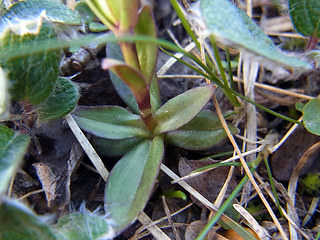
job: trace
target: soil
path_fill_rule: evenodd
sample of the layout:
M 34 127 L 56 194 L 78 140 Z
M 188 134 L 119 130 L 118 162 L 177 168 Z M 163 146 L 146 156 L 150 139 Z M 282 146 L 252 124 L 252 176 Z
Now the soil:
M 78 209 L 84 201 L 88 209 L 93 210 L 103 205 L 104 183 L 79 145 L 64 119 L 43 123 L 36 122 L 33 114 L 27 114 L 25 119 L 21 122 L 10 125 L 17 130 L 25 129 L 32 137 L 32 141 L 25 158 L 24 164 L 17 174 L 13 186 L 13 196 L 20 198 L 33 191 L 56 184 L 56 194 L 48 198 L 44 192 L 31 195 L 24 199 L 39 214 L 55 213 L 58 217 L 70 211 Z M 190 207 L 173 217 L 159 224 L 171 239 L 193 239 L 207 220 L 210 212 L 183 188 L 176 184 L 171 184 L 171 179 L 163 172 L 159 178 L 158 185 L 144 211 L 151 219 L 156 220 L 167 215 L 166 206 L 172 213 L 192 203 Z M 71 74 L 78 73 L 72 78 L 81 88 L 81 97 L 79 101 L 79 105 L 93 106 L 98 105 L 118 105 L 126 107 L 118 95 L 110 81 L 108 73 L 100 69 L 100 62 L 106 55 L 104 47 L 81 67 L 80 72 L 70 68 Z M 279 183 L 277 189 L 286 188 L 293 170 L 301 157 L 311 146 L 320 141 L 319 137 L 311 134 L 301 127 L 296 130 L 274 154 L 270 155 L 269 159 L 273 176 Z M 224 152 L 233 151 L 232 145 L 227 142 L 207 151 L 195 152 L 168 146 L 164 162 L 176 174 L 183 176 L 198 168 L 216 161 L 220 161 L 231 156 L 218 157 L 210 160 L 207 156 Z M 289 90 L 296 89 L 307 95 L 316 97 L 320 91 L 320 80 L 318 71 L 310 72 L 296 75 L 283 69 L 279 72 L 264 69 L 262 64 L 257 81 L 276 87 Z M 177 18 L 170 6 L 169 0 L 164 1 L 154 1 L 154 10 L 158 28 L 159 37 L 172 41 L 168 32 L 172 32 L 176 39 L 182 46 L 186 46 L 190 40 L 180 24 L 174 25 Z M 295 109 L 295 103 L 307 101 L 290 96 L 286 96 L 267 90 L 256 88 L 255 101 L 275 111 L 297 118 L 301 115 Z M 229 167 L 221 167 L 187 181 L 193 187 L 211 201 L 215 201 L 228 174 Z M 164 78 L 159 80 L 161 95 L 163 103 L 169 99 L 194 87 L 205 84 L 204 79 L 186 78 Z M 271 129 L 275 132 L 280 140 L 292 125 L 258 109 L 258 139 L 263 139 Z M 267 24 L 269 20 L 279 17 L 287 16 L 285 11 L 273 4 L 271 0 L 254 1 L 253 15 L 258 24 Z M 251 197 L 248 206 L 256 206 L 255 210 L 252 214 L 258 219 L 260 224 L 264 226 L 272 221 L 252 188 L 249 193 Z M 304 191 L 302 186 L 298 187 L 296 206 L 300 219 L 304 218 L 314 196 Z M 312 155 L 301 173 L 301 177 L 311 173 L 320 173 L 320 150 Z M 311 220 L 302 228 L 311 237 L 319 230 L 319 208 L 311 214 Z M 193 71 L 181 64 L 177 63 L 165 74 L 195 75 Z M 215 94 L 224 113 L 232 109 L 232 106 L 218 88 Z M 243 175 L 243 170 L 237 167 L 228 189 L 226 197 L 239 182 Z M 137 222 L 116 239 L 129 239 L 136 234 L 141 224 Z M 181 191 L 186 194 L 187 199 L 164 197 L 169 190 Z M 107 168 L 111 170 L 113 166 L 119 159 L 101 156 Z M 246 117 L 240 119 L 232 119 L 237 123 L 242 136 L 246 125 Z M 276 44 L 286 45 L 291 39 L 277 36 L 271 37 Z M 169 58 L 165 53 L 159 52 L 158 70 Z M 257 173 L 268 183 L 268 177 L 263 163 Z M 279 191 L 281 204 L 285 207 L 287 193 Z M 22 106 L 17 103 L 14 108 L 15 113 L 20 114 Z M 276 240 L 277 230 L 266 227 Z M 267 197 L 275 212 L 281 220 L 281 217 L 272 201 Z M 215 111 L 214 106 L 211 102 L 206 108 Z M 243 143 L 242 139 L 236 138 L 240 147 Z M 150 234 L 142 239 L 153 239 Z M 286 223 L 282 218 L 283 226 L 287 229 Z M 236 200 L 241 202 L 241 193 Z M 219 233 L 223 234 L 224 230 L 220 228 Z M 221 48 L 221 57 L 224 54 Z M 287 31 L 293 31 L 292 27 Z M 200 161 L 204 157 L 206 161 Z M 237 59 L 235 54 L 232 58 Z

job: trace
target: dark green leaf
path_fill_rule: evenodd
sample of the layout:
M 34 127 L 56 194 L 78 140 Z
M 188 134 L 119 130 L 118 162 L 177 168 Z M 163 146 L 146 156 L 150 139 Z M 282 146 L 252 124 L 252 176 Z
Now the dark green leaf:
M 147 88 L 146 82 L 143 75 L 135 69 L 127 64 L 117 60 L 113 59 L 104 59 L 102 62 L 102 68 L 105 70 L 110 70 L 114 72 L 120 79 L 126 83 L 131 90 L 137 101 L 138 101 L 139 97 L 143 96 L 143 95 Z
M 10 80 L 10 93 L 13 100 L 25 100 L 35 104 L 41 103 L 44 99 L 48 97 L 52 90 L 58 75 L 60 59 L 60 50 L 43 51 L 43 52 L 22 57 L 14 58 L 10 60 L 5 59 L 7 49 L 8 49 L 13 45 L 16 47 L 20 47 L 18 44 L 21 44 L 21 48 L 24 44 L 28 44 L 28 47 L 32 49 L 37 49 L 37 42 L 55 38 L 56 35 L 49 22 L 44 21 L 43 24 L 39 19 L 28 25 L 27 22 L 22 22 L 18 25 L 11 26 L 2 32 L 0 38 L 0 62 L 3 68 L 8 72 L 8 76 Z
M 2 194 L 6 189 L 10 181 L 22 160 L 29 143 L 30 139 L 29 135 L 21 135 L 15 134 L 12 130 L 5 126 L 0 124 L 0 194 Z
M 145 137 L 150 137 L 150 133 L 146 130 L 142 121 L 138 115 L 133 114 L 125 109 L 120 107 L 114 106 L 101 106 L 99 107 L 79 107 L 73 114 L 74 117 L 79 126 L 84 130 L 97 136 L 110 139 L 124 139 L 136 137 L 147 138 Z
M 8 91 L 9 86 L 9 82 L 7 78 L 7 75 L 4 70 L 0 67 L 0 121 L 4 120 L 8 120 L 9 118 L 10 97 Z
M 104 216 L 97 216 L 89 212 L 83 213 L 74 213 L 64 216 L 58 220 L 56 227 L 56 233 L 59 240 L 89 240 L 110 239 L 114 237 L 112 228 L 107 221 Z
M 252 20 L 244 11 L 238 8 L 229 0 L 201 0 L 201 12 L 208 29 L 216 37 L 223 40 L 228 44 L 234 47 L 237 46 L 241 48 L 244 48 L 250 51 L 274 62 L 285 65 L 289 67 L 306 68 L 311 68 L 310 64 L 295 57 L 287 56 L 278 49 L 268 37 Z
M 17 201 L 9 199 L 5 199 L 0 206 L 0 239 L 7 240 L 55 240 L 57 239 L 53 232 L 47 224 L 28 208 L 21 203 Z
M 314 134 L 319 135 L 320 135 L 320 99 L 318 98 L 317 98 L 310 100 L 303 108 L 303 121 L 305 126 L 308 131 Z
M 139 111 L 137 103 L 130 89 L 116 74 L 109 70 L 110 78 L 116 90 L 121 98 L 130 108 L 134 113 L 139 114 Z M 151 81 L 150 90 L 150 99 L 152 108 L 154 112 L 159 109 L 160 105 L 161 105 L 160 100 L 159 92 L 158 81 L 155 75 L 154 76 Z M 123 58 L 122 53 L 120 47 L 117 43 L 108 43 L 106 49 L 107 57 L 109 58 L 116 59 L 122 61 L 123 61 Z
M 152 140 L 145 140 L 125 155 L 114 167 L 111 172 L 107 181 L 105 196 L 105 204 L 106 212 L 110 213 L 110 218 L 114 221 L 116 233 L 118 233 L 122 231 L 137 218 L 138 214 L 142 211 L 150 196 L 159 171 L 160 164 L 162 159 L 164 149 L 162 136 L 158 135 Z
M 154 75 L 151 82 L 150 87 L 150 99 L 152 111 L 155 112 L 161 107 L 161 102 L 159 88 L 159 83 L 157 78 L 155 74 Z
M 198 115 L 185 125 L 178 129 L 167 133 L 166 136 L 166 141 L 169 143 L 179 147 L 191 150 L 204 150 L 219 144 L 226 140 L 228 138 L 226 133 L 221 124 L 219 118 L 210 111 L 201 111 Z M 238 133 L 238 129 L 236 127 L 229 125 L 230 131 L 234 134 Z
M 158 46 L 152 43 L 140 42 L 136 42 L 136 46 L 140 67 L 142 73 L 146 80 L 147 84 L 150 83 L 154 74 L 154 70 L 156 65 L 158 52 Z M 135 28 L 135 33 L 141 35 L 145 35 L 153 37 L 156 37 L 156 33 L 155 24 L 153 18 L 152 13 L 149 7 L 145 6 L 140 12 L 137 26 Z
M 93 12 L 88 5 L 86 1 L 77 1 L 76 4 L 75 10 L 86 24 L 88 24 L 92 22 L 97 19 L 96 15 Z
M 98 22 L 93 22 L 89 23 L 89 27 L 88 25 L 90 31 L 93 32 L 97 33 L 100 32 L 108 30 L 108 28 L 104 25 Z
M 290 16 L 296 30 L 301 34 L 305 36 L 309 36 L 311 37 L 313 36 L 320 37 L 320 31 L 319 27 L 320 21 L 320 1 L 318 0 L 289 0 L 289 10 Z
M 134 147 L 140 142 L 143 140 L 140 138 L 131 138 L 118 140 L 110 139 L 96 137 L 92 139 L 92 144 L 97 152 L 102 155 L 109 156 L 121 156 L 125 154 Z
M 57 81 L 53 90 L 48 98 L 44 102 L 37 106 L 37 112 L 39 116 L 40 120 L 45 121 L 53 120 L 62 117 L 71 112 L 78 102 L 79 96 L 78 88 L 73 82 L 66 78 L 58 77 Z
M 209 86 L 205 86 L 192 89 L 171 99 L 165 104 L 156 112 L 156 116 L 157 126 L 154 132 L 156 134 L 175 130 L 189 122 L 192 119 L 202 110 L 210 99 L 213 93 L 213 87 Z
M 77 13 L 72 10 L 65 5 L 57 1 L 47 0 L 24 0 L 26 1 L 21 1 L 14 4 L 4 13 L 3 17 L 1 22 L 4 23 L 8 21 L 15 24 L 20 20 L 25 20 L 38 19 L 41 14 L 50 22 L 61 23 L 69 25 L 81 25 L 82 23 L 80 18 Z

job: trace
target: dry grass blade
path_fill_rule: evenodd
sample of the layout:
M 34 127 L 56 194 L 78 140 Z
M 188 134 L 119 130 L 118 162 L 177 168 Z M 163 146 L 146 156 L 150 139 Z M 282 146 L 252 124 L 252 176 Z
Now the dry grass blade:
M 181 238 L 177 229 L 174 225 L 173 220 L 172 222 L 171 214 L 170 210 L 166 202 L 165 197 L 166 196 L 162 196 L 162 200 L 164 208 L 164 210 L 166 214 L 169 224 L 170 224 L 173 231 L 174 236 L 176 240 L 181 240 Z
M 256 82 L 255 84 L 254 82 L 255 87 L 268 90 L 277 93 L 286 95 L 303 99 L 310 100 L 314 98 L 314 97 L 298 93 L 282 89 L 268 85 Z M 243 80 L 235 76 L 234 77 L 234 81 L 236 81 L 240 83 L 243 83 Z
M 147 229 L 151 227 L 152 226 L 158 225 L 160 223 L 168 219 L 167 216 L 166 216 L 159 219 L 152 221 L 148 222 L 150 223 L 145 224 L 136 231 L 134 237 L 133 235 L 132 239 L 136 239 L 139 234 L 140 236 L 142 232 Z M 194 204 L 192 203 L 190 203 L 186 205 L 186 206 L 171 214 L 171 218 L 172 217 L 187 209 Z M 165 237 L 164 239 L 166 239 Z
M 219 195 L 218 195 L 216 200 L 215 200 L 214 204 L 217 208 L 221 208 L 220 207 L 225 197 L 229 184 L 230 183 L 234 172 L 234 168 L 236 167 L 232 166 L 231 166 L 226 180 L 223 186 L 220 191 Z
M 214 205 L 189 185 L 185 182 L 183 181 L 181 181 L 177 183 L 196 198 L 209 209 L 212 211 L 217 211 L 217 209 Z M 179 179 L 179 176 L 177 175 L 167 167 L 163 164 L 161 164 L 161 170 L 174 180 Z
M 288 193 L 289 197 L 293 203 L 294 204 L 295 203 L 296 187 L 297 189 L 298 179 L 301 171 L 303 167 L 313 153 L 314 154 L 320 147 L 320 141 L 312 146 L 302 155 L 293 171 L 289 181 L 288 189 Z M 290 208 L 288 208 L 288 213 L 291 218 L 293 218 L 296 224 L 299 225 L 300 223 L 298 216 L 298 215 L 294 209 Z M 290 225 L 290 233 L 291 239 L 298 239 L 298 235 L 295 229 Z
M 201 174 L 205 173 L 209 171 L 218 168 L 216 167 L 211 167 L 199 172 L 197 172 L 189 174 L 183 177 L 177 179 L 173 181 L 171 181 L 172 184 L 177 183 L 180 181 L 184 181 L 197 176 Z M 242 153 L 242 156 L 246 156 L 250 154 L 255 153 L 262 151 L 262 150 L 265 146 L 266 145 L 262 145 L 257 148 L 250 151 L 249 151 Z M 226 163 L 231 162 L 240 158 L 239 155 L 236 155 L 232 157 L 222 161 L 219 163 Z
M 69 114 L 65 116 L 65 118 L 70 128 L 76 137 L 83 149 L 86 153 L 101 176 L 104 180 L 105 182 L 107 179 L 109 174 L 102 161 L 92 146 L 79 127 L 73 118 L 70 114 Z
M 299 127 L 299 125 L 298 124 L 294 124 L 283 137 L 279 142 L 279 143 L 275 145 L 275 146 L 270 149 L 269 148 L 269 153 L 274 153 L 287 139 L 294 131 L 295 129 Z M 301 122 L 302 120 L 302 116 L 298 121 Z
M 305 217 L 302 222 L 302 226 L 305 226 L 311 218 L 312 214 L 313 216 L 315 212 L 319 205 L 319 202 L 320 198 L 318 197 L 314 197 L 311 203 L 306 216 Z
M 270 239 L 270 236 L 266 229 L 259 225 L 259 224 L 251 214 L 244 208 L 241 205 L 235 204 L 232 206 L 245 218 L 249 225 L 259 237 L 262 240 Z
M 151 225 L 147 228 L 149 231 L 156 239 L 161 240 L 170 240 L 170 239 L 158 226 L 154 225 Z M 138 217 L 138 219 L 142 224 L 147 225 L 151 223 L 153 221 L 143 212 L 141 212 Z
M 254 100 L 254 84 L 256 80 L 258 74 L 259 66 L 259 62 L 255 61 L 245 54 L 244 55 L 243 62 L 242 67 L 243 65 L 244 90 L 245 96 L 253 100 Z M 254 105 L 247 103 L 245 105 L 246 119 L 247 119 L 246 124 L 246 128 L 245 130 L 246 136 L 250 142 L 245 142 L 247 151 L 249 151 L 256 148 L 256 144 L 251 143 L 257 141 L 257 118 L 256 109 Z M 243 193 L 241 197 L 241 203 L 247 204 L 249 198 L 251 187 L 251 183 L 247 182 L 243 189 Z M 252 162 L 256 159 L 256 154 L 252 154 L 247 156 L 247 162 Z
M 285 210 L 281 207 L 282 212 L 284 216 L 293 227 L 305 238 L 309 240 L 310 239 L 308 235 L 301 230 L 298 225 L 296 225 L 294 221 L 293 221 Z M 266 186 L 264 189 L 275 204 L 276 204 L 276 199 L 275 199 L 273 194 L 269 187 L 269 183 L 267 188 Z M 256 178 L 259 182 L 261 185 L 265 185 L 265 184 L 260 176 L 255 172 L 254 174 Z M 286 193 L 285 188 L 283 192 L 282 190 L 280 191 L 284 193 L 285 195 Z M 292 200 L 288 199 L 287 198 L 287 202 L 289 202 Z
M 32 195 L 37 194 L 44 192 L 44 190 L 42 189 L 37 189 L 39 190 L 32 191 L 26 194 L 19 198 L 17 199 L 20 201 Z
M 213 94 L 213 101 L 216 108 L 217 113 L 223 126 L 226 131 L 229 138 L 235 150 L 240 157 L 240 160 L 248 177 L 258 194 L 263 203 L 267 209 L 271 217 L 275 223 L 278 229 L 284 240 L 288 240 L 288 238 L 280 223 L 269 204 L 258 185 L 253 177 L 247 164 L 243 157 L 242 158 L 241 152 L 236 142 L 227 126 L 227 124 L 224 118 L 216 98 Z
M 173 57 L 169 58 L 165 64 L 157 71 L 156 75 L 164 75 L 175 62 L 177 62 L 177 60 L 176 58 L 181 58 L 184 56 L 182 53 L 177 53 L 173 56 L 177 57 L 175 58 Z M 195 48 L 195 44 L 193 42 L 184 48 L 184 50 L 188 52 Z

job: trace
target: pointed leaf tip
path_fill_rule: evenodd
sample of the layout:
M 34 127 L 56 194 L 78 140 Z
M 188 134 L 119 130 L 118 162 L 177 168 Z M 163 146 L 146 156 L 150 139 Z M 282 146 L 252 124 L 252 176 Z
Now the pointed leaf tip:
M 203 109 L 210 99 L 213 93 L 214 89 L 212 86 L 205 86 L 203 87 L 199 87 L 189 90 L 184 93 L 177 96 L 171 99 L 160 108 L 156 113 L 156 120 L 158 124 L 154 132 L 156 134 L 172 131 L 177 129 L 187 123 L 192 119 Z

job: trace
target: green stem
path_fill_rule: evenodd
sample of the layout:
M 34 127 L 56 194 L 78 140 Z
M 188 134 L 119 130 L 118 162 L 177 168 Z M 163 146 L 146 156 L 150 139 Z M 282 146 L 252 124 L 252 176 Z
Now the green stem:
M 177 14 L 178 18 L 180 19 L 183 26 L 188 35 L 190 36 L 192 40 L 196 45 L 200 52 L 201 48 L 201 45 L 196 36 L 192 30 L 178 3 L 177 0 L 170 0 L 172 6 Z M 214 69 L 215 66 L 214 65 L 206 53 L 205 56 L 206 64 L 212 69 Z
M 197 237 L 196 240 L 204 240 L 206 236 L 210 230 L 217 222 L 226 210 L 232 203 L 235 198 L 236 198 L 238 194 L 242 189 L 244 185 L 247 181 L 249 179 L 247 175 L 244 176 L 244 177 L 230 195 L 226 201 L 222 204 L 220 208 L 214 215 L 200 233 Z M 254 172 L 264 157 L 265 153 L 264 152 L 260 152 L 255 161 L 255 167 L 250 169 L 251 173 Z M 236 229 L 232 229 L 235 230 L 241 237 L 241 233 L 236 231 L 238 230 Z M 262 150 L 265 151 L 265 150 L 266 149 Z M 254 236 L 253 239 L 255 239 Z
M 284 218 L 284 217 L 281 207 L 278 196 L 275 186 L 271 171 L 269 164 L 267 160 L 267 158 L 265 158 L 264 161 L 267 171 L 270 183 L 274 197 L 276 201 L 276 204 L 282 218 Z
M 59 39 L 48 39 L 41 41 L 37 42 L 36 46 L 34 46 L 29 43 L 25 44 L 21 43 L 17 44 L 13 44 L 0 58 L 7 61 L 14 58 L 18 57 L 27 56 L 31 54 L 40 53 L 44 51 L 48 51 L 70 47 L 80 47 L 90 43 L 94 43 L 99 44 L 111 42 L 117 42 L 121 41 L 126 42 L 132 42 L 138 41 L 152 43 L 157 44 L 171 51 L 179 52 L 183 54 L 191 59 L 203 69 L 209 74 L 207 74 L 200 70 L 189 64 L 190 68 L 194 70 L 198 73 L 204 77 L 209 79 L 220 87 L 228 89 L 234 94 L 239 97 L 245 100 L 259 108 L 275 116 L 296 124 L 303 125 L 302 123 L 294 119 L 285 116 L 271 110 L 243 96 L 232 89 L 230 89 L 222 84 L 221 80 L 212 73 L 212 71 L 198 59 L 196 57 L 168 41 L 155 38 L 147 36 L 140 35 L 130 36 L 123 36 L 119 38 L 105 34 L 98 35 L 92 34 L 82 38 L 62 41 L 59 41 Z M 186 65 L 188 64 L 180 59 L 176 58 L 176 60 Z
M 123 41 L 119 42 L 119 43 L 124 59 L 126 63 L 138 71 L 140 71 L 140 66 L 137 52 L 135 43 L 127 42 L 121 42 Z M 124 33 L 114 32 L 117 37 L 120 38 L 123 36 L 134 36 L 134 31 L 132 30 Z
M 231 89 L 235 89 L 234 84 L 233 76 L 232 71 L 231 61 L 228 49 L 227 47 L 225 51 L 226 55 L 226 59 L 228 64 L 228 71 L 229 81 L 229 85 Z
M 228 91 L 230 88 L 228 81 L 226 77 L 220 56 L 217 45 L 215 39 L 213 35 L 210 36 L 210 41 L 214 51 L 214 54 L 216 62 L 217 63 L 221 78 L 222 78 L 223 82 L 226 87 L 223 91 L 224 91 L 224 93 L 227 97 L 234 107 L 239 107 L 241 106 L 234 94 L 230 93 L 230 91 Z
M 244 100 L 267 112 L 275 116 L 290 122 L 297 124 L 302 125 L 302 123 L 296 120 L 278 113 L 263 106 L 263 105 L 259 104 L 248 98 L 242 95 L 234 90 L 229 88 L 229 87 L 224 85 L 219 78 L 218 78 L 209 70 L 208 75 L 199 69 L 184 61 L 178 58 L 177 58 L 172 54 L 167 51 L 163 50 L 164 52 L 173 57 L 178 61 L 184 64 L 190 68 L 191 69 L 203 76 L 203 77 L 208 79 L 223 89 L 225 89 L 230 92 Z M 191 54 L 180 49 L 180 52 L 184 53 L 185 55 L 189 57 L 204 69 L 208 68 L 200 62 L 202 61 L 198 61 L 198 59 L 193 56 L 191 58 Z
M 149 86 L 148 89 L 140 96 L 135 97 L 138 105 L 140 116 L 148 130 L 152 133 L 156 126 L 156 121 L 152 113 L 152 110 L 150 98 Z

